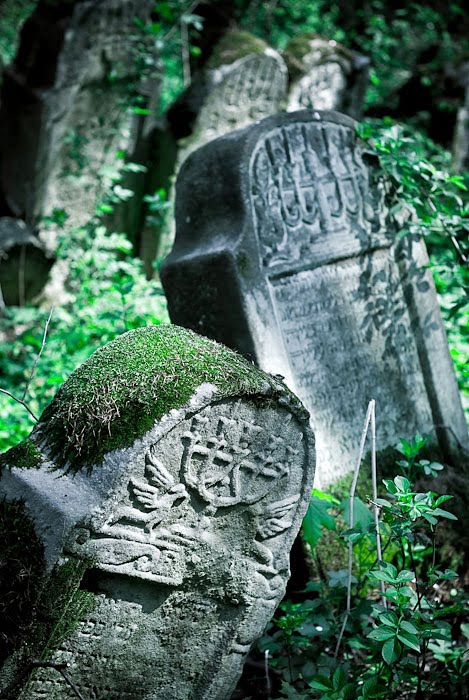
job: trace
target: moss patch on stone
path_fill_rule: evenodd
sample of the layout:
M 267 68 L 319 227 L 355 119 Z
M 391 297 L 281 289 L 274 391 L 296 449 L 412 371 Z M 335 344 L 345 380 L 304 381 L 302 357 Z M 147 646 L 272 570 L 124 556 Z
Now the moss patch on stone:
M 0 666 L 7 656 L 20 645 L 33 626 L 35 618 L 35 606 L 45 569 L 44 548 L 35 531 L 34 525 L 22 500 L 11 500 L 1 499 L 0 504 Z
M 217 398 L 239 395 L 265 394 L 270 388 L 271 395 L 285 390 L 283 386 L 233 351 L 191 331 L 170 325 L 158 325 L 129 331 L 98 350 L 79 368 L 73 373 L 44 412 L 31 437 L 45 449 L 57 467 L 65 467 L 73 471 L 91 467 L 101 462 L 107 452 L 132 445 L 136 439 L 147 433 L 162 416 L 185 405 L 201 384 L 210 383 L 217 388 Z
M 14 467 L 26 469 L 39 468 L 45 459 L 43 455 L 34 442 L 30 438 L 26 438 L 23 442 L 9 450 L 0 456 L 0 475 L 3 467 Z
M 264 53 L 268 45 L 261 39 L 245 31 L 233 30 L 224 35 L 214 48 L 212 53 L 207 63 L 208 68 L 213 69 L 223 65 L 228 65 L 248 55 Z

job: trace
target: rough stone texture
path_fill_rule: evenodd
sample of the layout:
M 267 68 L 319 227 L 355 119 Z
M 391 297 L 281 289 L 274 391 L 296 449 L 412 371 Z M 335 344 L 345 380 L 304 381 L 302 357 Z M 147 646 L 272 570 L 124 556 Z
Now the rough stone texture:
M 50 3 L 45 0 L 40 2 L 23 27 L 17 56 L 13 64 L 5 70 L 2 89 L 0 120 L 0 151 L 2 155 L 0 182 L 4 212 L 23 218 L 27 223 L 35 225 L 42 214 L 51 212 L 54 208 L 65 209 L 69 215 L 69 225 L 83 224 L 94 212 L 96 203 L 101 191 L 110 182 L 100 172 L 115 161 L 115 152 L 128 142 L 131 119 L 128 112 L 127 83 L 137 72 L 135 48 L 142 38 L 134 22 L 135 17 L 145 21 L 151 11 L 154 2 L 131 0 L 81 0 L 70 3 Z
M 308 33 L 296 37 L 290 41 L 285 50 L 284 55 L 290 74 L 290 80 L 287 111 L 294 111 L 309 108 L 323 110 L 335 110 L 349 115 L 355 118 L 360 118 L 363 110 L 363 101 L 368 82 L 369 58 L 350 50 L 333 40 L 329 40 L 314 34 Z
M 386 184 L 381 178 L 370 148 L 358 139 L 352 119 L 335 113 L 306 111 L 270 117 L 259 124 L 220 138 L 191 155 L 183 166 L 177 184 L 177 235 L 173 251 L 160 269 L 171 319 L 239 350 L 265 370 L 283 375 L 310 411 L 317 442 L 318 474 L 322 487 L 353 468 L 368 400 L 377 399 L 378 448 L 394 444 L 399 437 L 411 437 L 416 431 L 436 433 L 446 454 L 456 451 L 459 442 L 467 445 L 467 431 L 430 272 L 418 267 L 428 261 L 422 244 L 406 239 L 396 248 L 398 224 L 392 220 L 386 203 Z
M 48 571 L 55 565 L 84 564 L 75 586 L 81 594 L 91 595 L 93 606 L 64 634 L 48 628 L 47 638 L 57 640 L 49 654 L 29 643 L 29 656 L 70 663 L 68 673 L 85 697 L 112 700 L 225 700 L 230 697 L 252 642 L 261 634 L 284 592 L 289 572 L 288 554 L 308 504 L 314 469 L 314 440 L 308 425 L 308 414 L 282 382 L 263 373 L 234 353 L 186 330 L 168 326 L 133 330 L 100 350 L 70 378 L 71 392 L 66 385 L 23 447 L 7 452 L 0 490 L 8 499 L 23 498 L 43 548 Z M 126 446 L 104 454 L 95 464 L 70 472 L 49 460 L 57 451 L 52 418 L 67 419 L 63 406 L 67 396 L 85 397 L 92 374 L 101 388 L 100 403 L 89 408 L 91 422 L 106 403 L 109 416 L 117 406 L 123 406 L 137 427 L 145 411 L 145 394 L 138 410 L 142 376 L 137 368 L 123 395 L 118 380 L 110 387 L 110 372 L 128 373 L 125 354 L 141 347 L 142 341 L 161 362 L 154 364 L 153 385 L 145 387 L 157 397 L 172 396 L 174 404 L 145 433 Z M 75 696 L 57 671 L 42 668 L 32 673 L 28 686 L 10 696 L 24 700 L 64 700 Z M 24 646 L 8 660 L 0 677 L 0 687 L 28 662 L 28 648 Z M 71 605 L 59 595 L 60 605 L 52 605 L 59 624 Z M 177 366 L 188 384 L 196 387 L 182 404 L 183 387 Z M 111 435 L 119 428 L 120 408 L 107 425 Z M 220 378 L 200 385 L 201 371 Z M 45 583 L 45 591 L 57 575 L 53 569 Z M 64 445 L 72 435 L 62 432 Z M 47 621 L 38 616 L 38 624 L 47 625 Z
M 230 32 L 216 46 L 210 63 L 204 75 L 196 79 L 194 89 L 189 92 L 187 100 L 193 99 L 196 104 L 192 109 L 197 109 L 197 115 L 191 135 L 181 141 L 175 171 L 175 178 L 182 164 L 191 152 L 219 136 L 240 128 L 278 112 L 284 107 L 287 93 L 287 68 L 281 56 L 262 41 L 244 32 Z M 166 230 L 162 238 L 159 253 L 162 257 L 168 253 L 174 240 L 175 231 L 174 222 L 174 186 L 169 193 L 170 206 L 166 220 Z
M 47 280 L 49 272 L 53 263 L 53 259 L 47 255 L 42 244 L 27 225 L 23 221 L 9 217 L 1 217 L 0 222 L 0 307 L 2 299 L 5 305 L 22 305 L 36 296 L 42 289 Z

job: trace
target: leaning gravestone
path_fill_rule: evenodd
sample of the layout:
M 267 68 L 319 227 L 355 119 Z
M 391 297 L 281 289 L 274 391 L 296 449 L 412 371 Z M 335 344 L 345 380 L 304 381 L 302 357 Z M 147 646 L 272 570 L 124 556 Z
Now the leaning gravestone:
M 283 595 L 289 572 L 288 554 L 308 504 L 314 469 L 314 447 L 306 410 L 279 379 L 268 376 L 231 350 L 176 326 L 162 326 L 132 330 L 99 350 L 69 378 L 45 412 L 28 440 L 4 455 L 0 492 L 11 512 L 21 498 L 45 559 L 45 579 L 35 607 L 35 623 L 29 632 L 22 630 L 22 643 L 11 653 L 0 675 L 0 688 L 10 688 L 10 697 L 26 700 L 74 698 L 74 694 L 56 668 L 37 668 L 13 691 L 16 679 L 38 659 L 53 664 L 69 663 L 67 674 L 85 697 L 110 700 L 227 699 L 234 688 L 250 645 L 262 632 Z M 14 519 L 7 520 L 13 544 L 19 538 Z
M 0 307 L 2 299 L 6 306 L 15 305 L 23 305 L 38 295 L 46 283 L 53 261 L 38 238 L 33 232 L 23 221 L 10 217 L 0 217 Z
M 0 192 L 12 215 L 22 217 L 29 225 L 36 225 L 43 214 L 50 214 L 54 208 L 65 210 L 69 216 L 68 225 L 83 225 L 94 213 L 98 198 L 112 181 L 104 171 L 116 164 L 115 155 L 118 148 L 125 148 L 131 139 L 130 130 L 132 119 L 128 105 L 129 80 L 138 80 L 137 51 L 143 40 L 143 32 L 136 27 L 135 20 L 143 22 L 149 19 L 154 3 L 149 0 L 81 0 L 65 3 L 53 3 L 41 0 L 23 26 L 17 55 L 13 63 L 5 69 L 2 88 L 0 118 L 0 149 L 2 156 Z
M 448 453 L 460 443 L 467 444 L 467 431 L 431 276 L 421 265 L 427 264 L 424 250 L 419 242 L 396 247 L 397 223 L 392 221 L 386 201 L 386 185 L 375 166 L 368 148 L 356 135 L 354 121 L 336 113 L 306 111 L 272 117 L 210 143 L 192 155 L 183 166 L 177 184 L 176 245 L 160 270 L 171 319 L 237 349 L 265 370 L 283 375 L 308 408 L 316 437 L 319 479 L 323 487 L 350 470 L 356 457 L 368 400 L 376 399 L 378 410 L 378 444 L 382 447 L 394 444 L 400 438 L 435 429 L 442 448 Z
M 338 111 L 360 119 L 363 109 L 363 102 L 368 82 L 369 58 L 352 51 L 333 40 L 328 40 L 313 33 L 307 33 L 293 38 L 286 47 L 284 55 L 290 74 L 290 80 L 287 111 L 295 111 L 307 108 Z
M 175 169 L 176 177 L 182 164 L 189 154 L 204 144 L 222 135 L 243 127 L 280 111 L 284 106 L 287 93 L 287 68 L 281 56 L 261 40 L 245 32 L 232 31 L 225 35 L 214 50 L 214 54 L 204 74 L 196 80 L 194 89 L 202 93 L 201 102 L 191 135 L 181 141 Z M 174 186 L 169 196 L 170 206 L 168 212 L 166 230 L 160 246 L 159 255 L 166 255 L 171 248 L 174 238 Z

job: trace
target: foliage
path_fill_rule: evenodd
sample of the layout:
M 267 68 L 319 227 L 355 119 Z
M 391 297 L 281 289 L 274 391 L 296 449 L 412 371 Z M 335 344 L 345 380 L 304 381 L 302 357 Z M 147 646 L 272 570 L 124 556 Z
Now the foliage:
M 5 65 L 12 61 L 15 55 L 20 27 L 35 7 L 37 0 L 3 0 L 0 10 L 0 68 L 3 61 Z
M 460 386 L 469 410 L 469 388 L 467 339 L 469 335 L 469 247 L 468 243 L 469 213 L 467 205 L 468 176 L 453 174 L 450 169 L 450 154 L 433 142 L 419 130 L 386 119 L 380 120 L 370 120 L 360 125 L 358 131 L 361 137 L 371 143 L 373 153 L 377 153 L 381 167 L 393 184 L 393 199 L 392 214 L 403 223 L 401 234 L 409 239 L 423 237 L 427 245 L 438 291 L 441 296 L 443 317 L 445 321 Z
M 39 414 L 50 401 L 63 381 L 99 347 L 127 330 L 147 325 L 152 325 L 168 320 L 162 288 L 154 282 L 145 280 L 140 262 L 131 256 L 132 245 L 124 235 L 110 232 L 94 219 L 88 226 L 63 232 L 58 251 L 59 259 L 66 261 L 68 270 L 66 284 L 68 302 L 54 309 L 45 348 L 28 392 L 27 401 L 34 413 Z M 10 307 L 1 322 L 2 331 L 11 342 L 0 344 L 0 370 L 3 388 L 17 395 L 26 384 L 35 357 L 41 346 L 44 326 L 49 310 L 29 306 L 20 308 Z M 33 423 L 23 407 L 0 393 L 0 451 L 16 444 L 29 434 Z
M 354 545 L 353 595 L 350 613 L 344 620 L 348 570 L 328 571 L 325 578 L 308 583 L 305 593 L 309 595 L 304 602 L 285 601 L 259 644 L 260 651 L 269 650 L 272 667 L 284 677 L 281 697 L 294 699 L 319 698 L 323 700 L 364 700 L 368 698 L 463 698 L 469 687 L 469 666 L 466 649 L 469 638 L 469 626 L 463 622 L 468 600 L 458 585 L 457 574 L 439 563 L 435 535 L 442 520 L 456 520 L 455 516 L 443 506 L 452 497 L 432 492 L 416 492 L 407 476 L 400 475 L 383 481 L 387 496 L 376 501 L 381 511 L 380 530 L 383 547 L 383 561 L 377 562 L 375 532 L 372 514 L 361 500 L 360 508 L 369 514 L 357 517 L 352 530 L 343 529 L 338 536 L 344 545 L 351 539 Z M 417 457 L 424 442 L 420 435 L 410 442 L 402 441 L 399 448 L 405 458 L 399 462 L 405 474 L 418 478 L 424 474 L 428 465 Z M 339 505 L 331 500 L 318 499 L 329 504 L 329 511 L 344 511 L 346 501 Z M 360 559 L 362 549 L 369 551 L 368 564 L 364 569 Z M 321 522 L 324 528 L 332 529 L 337 524 L 324 517 Z M 432 469 L 436 474 L 443 467 L 435 464 Z M 344 632 L 341 644 L 337 644 L 343 626 Z M 309 540 L 307 529 L 303 534 Z

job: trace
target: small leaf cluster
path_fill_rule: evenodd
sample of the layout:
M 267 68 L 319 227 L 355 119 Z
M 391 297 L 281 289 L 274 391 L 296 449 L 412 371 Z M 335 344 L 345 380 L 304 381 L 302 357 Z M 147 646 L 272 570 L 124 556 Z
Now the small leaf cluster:
M 416 479 L 424 475 L 438 475 L 444 466 L 418 458 L 427 440 L 419 434 L 411 440 L 401 442 L 398 448 L 404 458 L 397 463 L 404 473 L 382 481 L 382 489 L 376 502 L 367 504 L 357 498 L 353 527 L 348 529 L 348 499 L 342 501 L 314 491 L 303 534 L 305 541 L 312 545 L 312 556 L 325 531 L 336 533 L 339 542 L 353 544 L 352 600 L 349 614 L 345 609 L 349 570 L 328 571 L 309 583 L 302 595 L 305 599 L 299 602 L 285 601 L 259 644 L 259 651 L 269 651 L 271 665 L 284 680 L 278 698 L 334 700 L 361 700 L 379 698 L 434 698 L 441 697 L 464 698 L 469 688 L 469 661 L 467 652 L 469 627 L 463 620 L 469 598 L 458 586 L 458 574 L 439 561 L 435 535 L 441 522 L 456 520 L 456 516 L 441 506 L 451 499 L 450 495 L 416 491 L 407 474 Z M 382 548 L 382 560 L 377 560 L 375 527 L 370 506 L 378 507 L 380 514 L 379 526 Z M 320 532 L 311 523 L 316 516 Z M 337 647 L 342 627 L 344 636 Z

